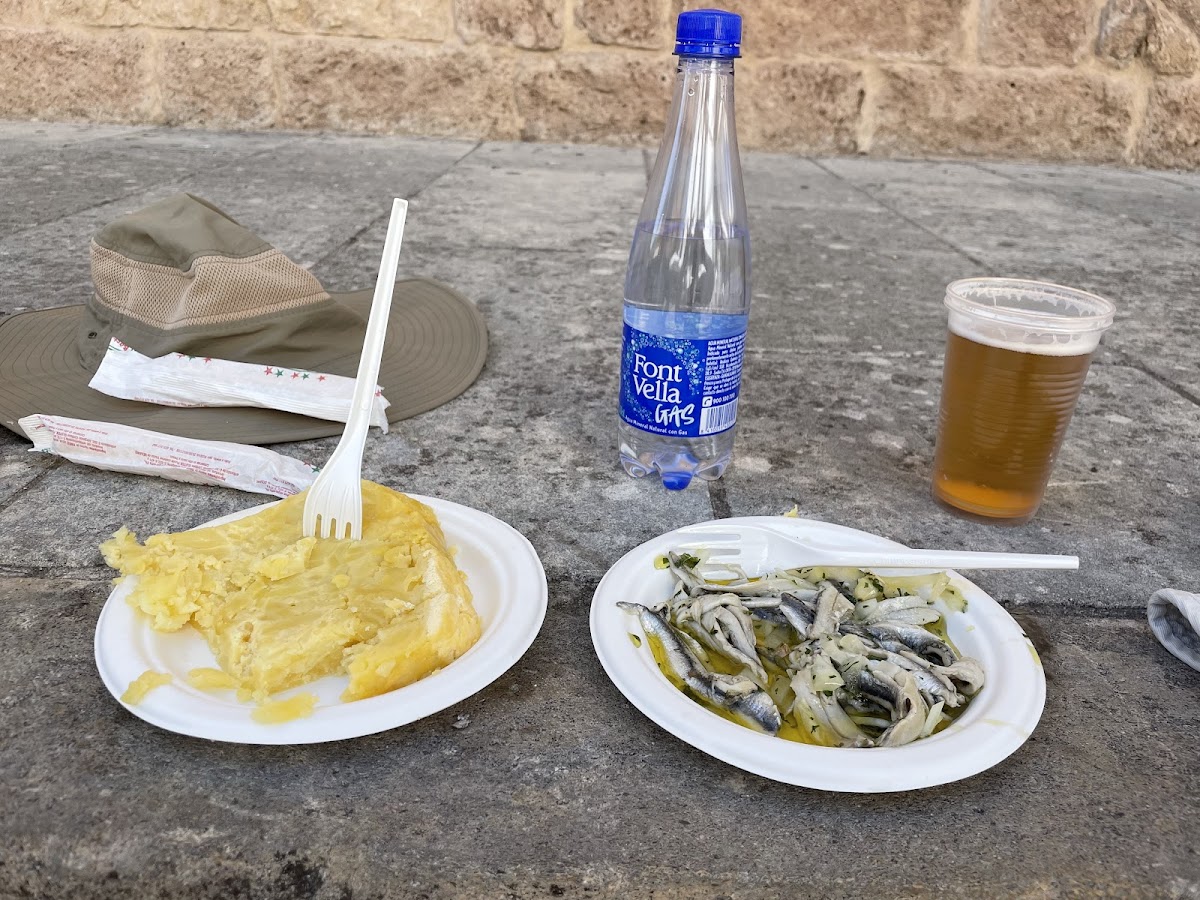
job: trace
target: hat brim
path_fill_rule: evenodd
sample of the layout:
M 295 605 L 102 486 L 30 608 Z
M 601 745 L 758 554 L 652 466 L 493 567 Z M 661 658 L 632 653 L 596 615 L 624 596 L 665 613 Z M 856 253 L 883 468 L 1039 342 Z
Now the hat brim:
M 0 424 L 24 437 L 17 420 L 27 415 L 40 414 L 110 422 L 186 437 L 254 444 L 273 444 L 341 434 L 344 424 L 273 410 L 245 407 L 180 408 L 116 399 L 88 387 L 94 369 L 83 363 L 76 343 L 84 305 L 20 313 L 0 320 Z M 431 280 L 416 277 L 396 283 L 378 380 L 390 405 L 386 411 L 389 422 L 396 422 L 437 407 L 459 395 L 474 382 L 486 359 L 488 339 L 485 321 L 475 305 L 450 288 Z M 329 295 L 367 321 L 373 290 Z M 320 371 L 355 378 L 360 354 L 356 352 L 321 364 Z

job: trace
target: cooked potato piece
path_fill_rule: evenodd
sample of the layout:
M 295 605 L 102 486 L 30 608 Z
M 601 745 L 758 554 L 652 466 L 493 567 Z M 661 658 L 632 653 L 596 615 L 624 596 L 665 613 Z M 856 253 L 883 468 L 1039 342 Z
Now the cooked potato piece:
M 173 680 L 170 674 L 157 672 L 153 670 L 147 670 L 135 679 L 127 688 L 120 698 L 122 702 L 131 705 L 138 705 L 153 689 L 169 684 Z
M 463 575 L 453 563 L 435 513 L 422 503 L 377 484 L 363 481 L 363 539 L 358 541 L 304 538 L 300 527 L 305 495 L 297 494 L 260 513 L 223 525 L 179 533 L 153 535 L 142 544 L 124 527 L 100 548 L 110 566 L 138 579 L 128 601 L 160 631 L 175 631 L 191 623 L 204 635 L 222 670 L 232 678 L 241 695 L 262 701 L 272 694 L 337 672 L 350 675 L 343 700 L 362 699 L 407 685 L 458 658 L 476 642 L 482 629 Z

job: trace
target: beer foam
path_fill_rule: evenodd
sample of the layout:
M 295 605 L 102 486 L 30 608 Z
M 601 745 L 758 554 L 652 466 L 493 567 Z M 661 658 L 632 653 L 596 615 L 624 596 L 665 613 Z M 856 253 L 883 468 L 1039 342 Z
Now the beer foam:
M 1098 331 L 1068 334 L 1039 331 L 1013 324 L 984 321 L 952 310 L 949 317 L 949 328 L 952 333 L 971 341 L 1004 350 L 1050 356 L 1072 356 L 1092 353 L 1098 346 L 1102 333 Z

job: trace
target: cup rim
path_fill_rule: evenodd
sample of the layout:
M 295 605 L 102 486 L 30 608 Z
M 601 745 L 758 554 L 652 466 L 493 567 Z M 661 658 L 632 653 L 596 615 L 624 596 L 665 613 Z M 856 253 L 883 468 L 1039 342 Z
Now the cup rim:
M 1032 327 L 1045 332 L 1083 334 L 1106 330 L 1113 323 L 1116 307 L 1112 301 L 1094 293 L 1054 283 L 1029 279 L 990 277 L 974 277 L 955 280 L 947 286 L 944 303 L 950 310 L 1002 323 Z M 1034 292 L 1064 294 L 1091 305 L 1099 311 L 1090 315 L 1075 316 L 983 304 L 968 297 L 964 292 L 966 287 L 991 286 Z

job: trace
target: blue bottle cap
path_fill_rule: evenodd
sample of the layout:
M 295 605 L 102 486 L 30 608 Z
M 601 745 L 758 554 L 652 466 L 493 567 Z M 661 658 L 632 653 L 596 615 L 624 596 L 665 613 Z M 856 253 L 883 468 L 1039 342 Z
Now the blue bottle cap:
M 741 15 L 718 9 L 701 9 L 683 12 L 678 16 L 675 55 L 710 58 L 740 58 L 741 26 Z

